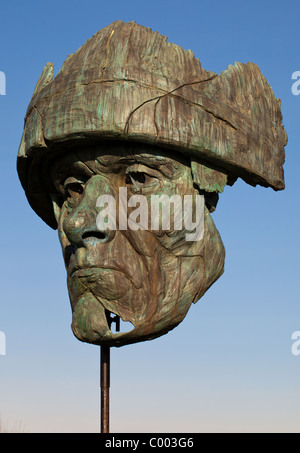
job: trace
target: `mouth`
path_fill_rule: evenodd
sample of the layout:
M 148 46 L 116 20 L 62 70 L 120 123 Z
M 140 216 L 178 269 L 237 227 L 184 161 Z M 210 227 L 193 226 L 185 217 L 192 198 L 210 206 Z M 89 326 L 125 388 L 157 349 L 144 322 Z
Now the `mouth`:
M 113 271 L 118 274 L 122 274 L 122 276 L 126 278 L 136 289 L 140 289 L 142 285 L 137 276 L 132 275 L 125 270 L 121 268 L 114 266 L 108 266 L 106 265 L 102 267 L 98 265 L 99 266 L 89 266 L 83 267 L 76 264 L 68 273 L 70 279 L 77 278 L 83 278 L 92 276 L 92 274 L 96 274 L 95 275 L 94 279 L 98 273 L 99 277 L 102 270 L 104 273 L 108 271 Z
M 99 268 L 91 267 L 85 267 L 75 266 L 70 270 L 69 274 L 70 278 L 77 276 L 79 277 L 82 276 L 93 269 L 97 269 Z
M 125 274 L 124 273 L 124 271 L 115 267 L 111 267 L 105 266 L 106 267 L 96 266 L 88 266 L 86 267 L 74 266 L 71 270 L 69 274 L 70 278 L 77 277 L 83 277 L 94 272 L 103 270 L 111 270 Z

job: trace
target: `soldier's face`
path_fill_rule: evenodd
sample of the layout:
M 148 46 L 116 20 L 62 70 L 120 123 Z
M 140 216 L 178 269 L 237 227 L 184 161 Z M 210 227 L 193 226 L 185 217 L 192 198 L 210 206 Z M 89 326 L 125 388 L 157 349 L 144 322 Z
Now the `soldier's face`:
M 166 333 L 182 321 L 192 302 L 196 302 L 222 271 L 222 249 L 218 234 L 198 192 L 194 187 L 189 164 L 180 158 L 174 158 L 168 153 L 141 145 L 103 144 L 95 148 L 81 149 L 68 153 L 53 165 L 51 174 L 57 193 L 53 198 L 58 225 L 59 236 L 67 271 L 67 279 L 73 317 L 72 330 L 78 339 L 91 343 L 118 346 L 157 337 Z M 155 195 L 170 201 L 170 197 L 175 196 L 171 201 L 182 200 L 182 211 L 177 209 L 179 205 L 170 203 L 170 224 L 163 225 L 161 212 L 153 210 Z M 120 316 L 123 321 L 131 321 L 132 331 L 112 333 L 107 321 L 107 312 Z M 215 271 L 215 278 L 211 276 L 213 265 L 208 262 L 213 254 L 217 256 L 216 249 L 220 254 Z M 197 236 L 189 236 L 193 226 Z M 184 205 L 184 199 L 192 201 Z M 163 212 L 169 206 L 163 204 Z

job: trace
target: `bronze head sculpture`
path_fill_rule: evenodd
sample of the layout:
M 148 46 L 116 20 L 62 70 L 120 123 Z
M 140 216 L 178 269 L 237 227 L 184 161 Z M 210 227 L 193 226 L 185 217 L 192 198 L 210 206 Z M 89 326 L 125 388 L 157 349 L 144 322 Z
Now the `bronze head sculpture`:
M 219 75 L 203 69 L 193 53 L 167 42 L 167 38 L 133 22 L 116 21 L 97 33 L 69 58 L 53 80 L 53 64 L 47 63 L 39 80 L 26 114 L 24 131 L 18 155 L 18 173 L 30 205 L 47 224 L 58 231 L 67 271 L 68 286 L 73 316 L 72 329 L 78 339 L 99 345 L 118 346 L 155 338 L 168 332 L 181 322 L 190 308 L 223 273 L 225 252 L 222 242 L 211 215 L 226 184 L 232 185 L 238 177 L 254 186 L 258 184 L 278 191 L 284 188 L 283 163 L 287 138 L 283 127 L 279 101 L 256 65 L 235 63 Z M 151 203 L 156 195 L 173 201 L 167 205 L 174 215 L 167 229 L 161 227 L 162 210 L 153 211 Z M 176 211 L 174 201 L 191 197 L 190 222 L 196 229 L 202 223 L 202 234 L 195 239 L 186 240 L 191 231 L 184 210 Z M 130 332 L 112 333 L 107 321 L 107 312 L 113 313 L 134 325 Z M 112 199 L 115 216 L 109 228 L 99 216 L 101 196 L 108 202 Z M 203 203 L 197 204 L 199 194 Z

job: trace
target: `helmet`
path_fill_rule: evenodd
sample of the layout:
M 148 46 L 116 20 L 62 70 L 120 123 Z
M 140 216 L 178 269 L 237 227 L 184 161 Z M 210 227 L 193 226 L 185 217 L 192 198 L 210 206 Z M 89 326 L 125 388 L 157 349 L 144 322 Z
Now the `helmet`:
M 53 188 L 49 180 L 49 163 L 75 146 L 97 143 L 104 140 L 122 140 L 153 145 L 178 152 L 226 173 L 231 181 L 239 177 L 253 186 L 257 184 L 279 190 L 284 189 L 283 162 L 287 137 L 283 126 L 279 99 L 275 98 L 273 91 L 257 66 L 252 63 L 231 65 L 219 75 L 203 69 L 193 53 L 167 41 L 165 36 L 132 22 L 116 21 L 98 32 L 73 54 L 69 56 L 53 80 L 53 64 L 47 63 L 38 81 L 25 117 L 25 125 L 17 160 L 18 174 L 30 204 L 39 216 L 51 227 L 56 228 L 50 195 Z

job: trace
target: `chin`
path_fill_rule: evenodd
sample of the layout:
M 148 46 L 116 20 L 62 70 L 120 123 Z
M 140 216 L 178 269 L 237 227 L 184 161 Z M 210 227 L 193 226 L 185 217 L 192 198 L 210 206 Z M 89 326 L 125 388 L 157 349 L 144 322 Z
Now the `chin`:
M 149 310 L 156 306 L 156 311 L 150 316 L 133 321 L 135 314 L 134 310 L 136 299 L 131 299 L 132 304 L 131 313 L 127 314 L 127 320 L 121 313 L 120 307 L 113 306 L 97 297 L 90 291 L 84 293 L 72 303 L 73 309 L 72 330 L 76 338 L 81 341 L 98 345 L 104 345 L 118 347 L 133 343 L 149 340 L 160 337 L 176 327 L 185 317 L 191 305 L 195 298 L 195 294 L 183 295 L 178 300 L 177 291 L 173 292 L 173 297 L 161 300 L 158 294 L 150 299 L 146 307 Z M 106 316 L 106 310 L 108 310 L 113 314 L 117 314 L 121 317 L 123 321 L 131 321 L 134 327 L 128 332 L 121 332 L 113 333 L 108 324 Z M 127 303 L 131 301 L 127 299 Z

